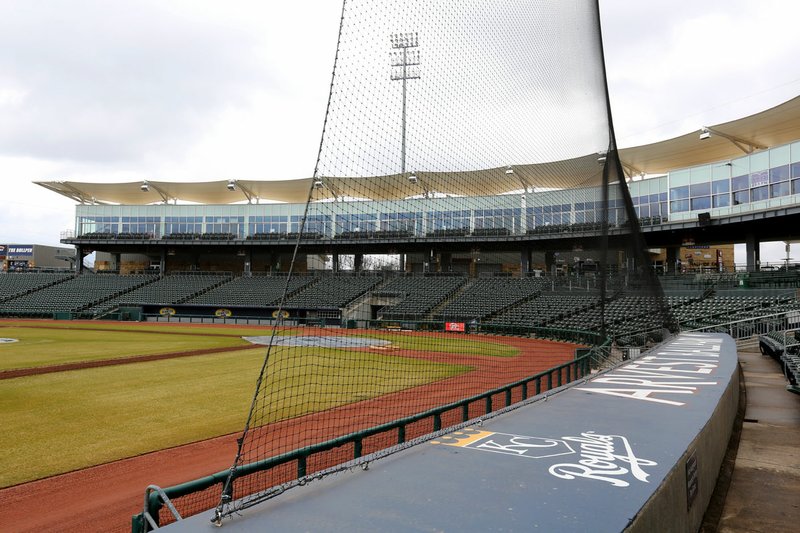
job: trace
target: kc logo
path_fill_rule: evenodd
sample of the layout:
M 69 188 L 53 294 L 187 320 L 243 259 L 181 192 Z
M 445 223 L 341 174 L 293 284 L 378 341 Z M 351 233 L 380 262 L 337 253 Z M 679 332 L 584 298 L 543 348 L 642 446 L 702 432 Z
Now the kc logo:
M 545 438 L 484 431 L 473 428 L 466 428 L 433 440 L 433 444 L 461 447 L 482 451 L 531 459 L 564 458 L 576 458 L 571 462 L 560 462 L 549 466 L 548 473 L 558 478 L 566 480 L 587 479 L 606 482 L 615 487 L 629 487 L 631 478 L 647 484 L 649 475 L 643 468 L 658 465 L 655 461 L 636 457 L 631 445 L 626 437 L 619 435 L 603 435 L 590 431 L 582 433 L 578 436 L 566 436 L 559 438 Z

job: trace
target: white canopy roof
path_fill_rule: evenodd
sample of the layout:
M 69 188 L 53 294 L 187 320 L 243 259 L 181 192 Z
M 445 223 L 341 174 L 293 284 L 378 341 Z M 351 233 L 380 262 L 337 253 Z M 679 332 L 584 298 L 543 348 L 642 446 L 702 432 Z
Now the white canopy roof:
M 322 177 L 323 186 L 314 198 L 367 198 L 375 200 L 401 199 L 430 192 L 460 196 L 498 195 L 533 187 L 544 188 L 583 187 L 599 184 L 602 170 L 596 153 L 579 158 L 543 164 L 514 165 L 511 173 L 508 167 L 462 172 L 416 172 L 416 183 L 408 179 L 408 175 L 397 175 L 370 177 Z M 700 138 L 701 130 L 660 142 L 619 150 L 622 163 L 629 174 L 663 174 L 672 170 L 738 157 L 751 151 L 784 144 L 800 138 L 800 96 L 770 109 L 738 120 L 708 127 L 705 140 Z M 177 201 L 205 204 L 225 204 L 260 200 L 276 202 L 305 203 L 315 182 L 312 178 L 289 180 L 224 180 L 205 182 L 138 181 L 122 183 L 98 183 L 63 181 L 42 181 L 37 184 L 82 203 L 137 205 Z

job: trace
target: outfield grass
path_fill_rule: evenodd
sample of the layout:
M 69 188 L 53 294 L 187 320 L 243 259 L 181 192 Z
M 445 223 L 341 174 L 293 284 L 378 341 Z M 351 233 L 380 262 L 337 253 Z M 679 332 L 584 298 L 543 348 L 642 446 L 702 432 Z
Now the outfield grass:
M 206 336 L 196 329 L 193 334 L 157 333 L 133 330 L 127 331 L 106 331 L 77 328 L 21 327 L 8 326 L 0 328 L 0 336 L 18 339 L 19 342 L 0 345 L 0 370 L 26 368 L 143 355 L 159 354 L 192 350 L 247 345 L 248 343 L 237 336 Z
M 0 345 L 0 370 L 6 370 L 144 355 L 151 355 L 183 351 L 247 345 L 242 336 L 270 335 L 271 328 L 224 327 L 196 325 L 190 326 L 132 323 L 0 321 L 0 336 L 19 339 L 20 342 Z M 430 337 L 422 335 L 407 335 L 400 333 L 377 333 L 361 336 L 362 337 L 389 340 L 398 348 L 443 353 L 505 357 L 517 355 L 519 349 L 502 343 L 470 339 L 458 335 Z M 279 335 L 304 334 L 325 334 L 317 329 L 298 328 L 279 331 Z
M 263 347 L 243 351 L 55 373 L 0 381 L 0 447 L 3 451 L 0 487 L 6 486 L 139 454 L 242 430 L 264 353 Z M 268 397 L 267 402 L 274 402 L 271 420 L 317 411 L 419 385 L 468 371 L 469 367 L 444 364 L 368 352 L 325 349 L 303 350 L 302 365 L 291 359 L 297 348 L 284 348 L 273 352 L 268 390 L 292 390 L 293 399 Z M 348 385 L 342 387 L 341 376 L 346 376 Z

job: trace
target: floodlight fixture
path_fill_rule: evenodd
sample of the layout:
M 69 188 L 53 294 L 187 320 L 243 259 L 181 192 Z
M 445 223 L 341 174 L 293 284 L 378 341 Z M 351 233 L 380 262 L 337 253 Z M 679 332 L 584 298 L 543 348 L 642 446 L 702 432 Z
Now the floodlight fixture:
M 320 190 L 324 188 L 324 184 L 322 180 L 318 179 L 315 179 L 313 183 L 314 188 Z
M 415 173 L 411 173 L 408 177 L 408 181 L 413 184 L 414 184 L 418 183 L 418 179 Z
M 145 181 L 141 184 L 140 189 L 141 191 L 147 193 L 145 192 L 149 192 L 150 187 L 147 181 Z
M 390 35 L 391 46 L 393 50 L 390 54 L 390 63 L 392 70 L 390 77 L 391 81 L 398 81 L 402 82 L 401 147 L 401 173 L 406 173 L 406 119 L 407 81 L 421 78 L 418 69 L 421 62 L 418 50 L 409 50 L 416 49 L 419 45 L 418 32 L 408 32 L 406 33 L 395 33 Z
M 230 179 L 227 184 L 227 186 L 226 186 L 229 191 L 235 191 L 236 187 L 236 183 L 235 180 L 231 179 Z
M 605 163 L 607 159 L 607 152 L 603 151 L 599 151 L 598 154 L 597 162 L 600 164 L 605 164 Z
M 514 171 L 511 165 L 508 165 L 506 171 L 505 169 L 505 173 L 506 175 L 510 175 L 514 174 Z
M 703 126 L 700 130 L 700 140 L 709 139 L 713 135 L 727 140 L 746 154 L 750 154 L 757 150 L 764 150 L 768 147 L 756 141 L 740 138 L 723 132 L 715 128 Z

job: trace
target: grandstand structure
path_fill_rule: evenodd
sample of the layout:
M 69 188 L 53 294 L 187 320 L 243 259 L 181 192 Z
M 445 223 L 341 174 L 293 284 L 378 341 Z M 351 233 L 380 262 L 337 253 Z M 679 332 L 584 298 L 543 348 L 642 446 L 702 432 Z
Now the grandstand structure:
M 124 183 L 42 182 L 38 184 L 78 201 L 74 229 L 61 242 L 74 245 L 82 256 L 94 250 L 115 256 L 114 269 L 124 272 L 156 268 L 160 271 L 217 270 L 238 273 L 287 271 L 296 238 L 302 235 L 305 255 L 297 267 L 307 270 L 344 268 L 338 259 L 344 255 L 393 254 L 403 257 L 395 268 L 410 272 L 465 272 L 474 277 L 484 272 L 517 272 L 565 270 L 585 265 L 595 268 L 591 242 L 601 234 L 602 188 L 563 189 L 557 186 L 579 167 L 595 174 L 601 169 L 596 155 L 549 164 L 516 165 L 452 174 L 414 172 L 415 182 L 401 175 L 354 178 L 329 178 L 327 187 L 314 190 L 314 178 L 279 181 L 226 180 L 217 182 L 185 183 L 144 181 Z M 793 240 L 800 202 L 800 97 L 760 113 L 708 128 L 712 136 L 702 140 L 697 132 L 649 145 L 619 150 L 634 208 L 649 245 L 666 249 L 666 271 L 675 272 L 680 246 L 746 242 L 748 271 L 759 270 L 759 242 L 769 240 Z M 621 197 L 612 191 L 608 233 L 612 244 L 624 242 L 628 233 Z M 312 214 L 301 232 L 306 197 L 312 188 L 322 202 L 342 197 L 360 200 L 339 202 L 337 212 Z M 630 257 L 612 257 L 615 267 L 629 265 Z M 325 264 L 316 259 L 319 254 L 330 259 Z M 662 176 L 641 180 L 642 174 Z M 482 190 L 475 183 L 492 184 Z

